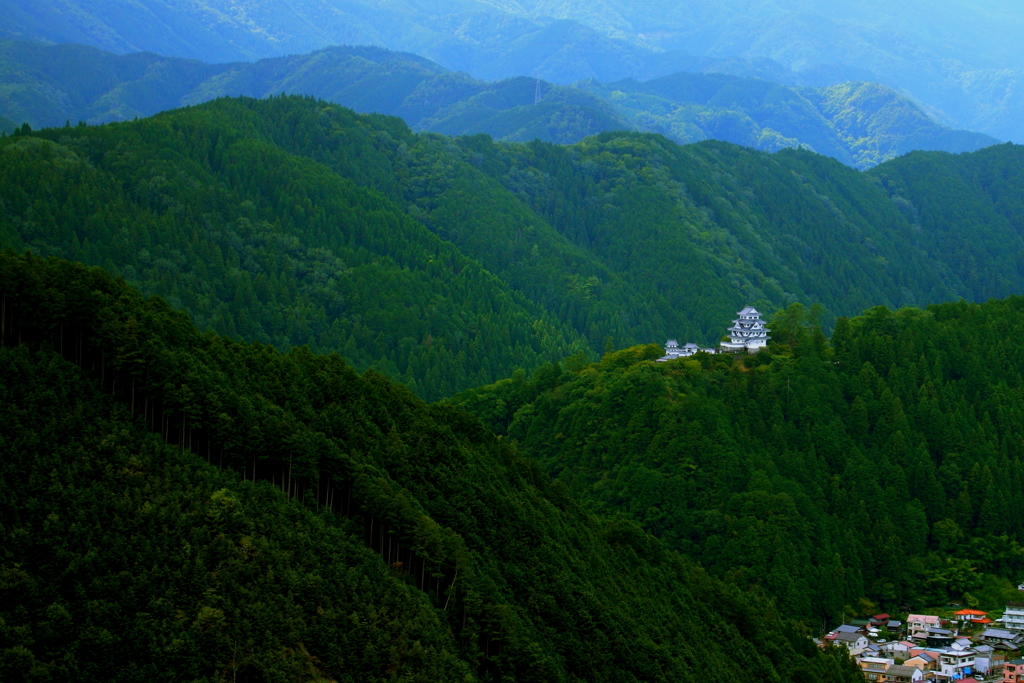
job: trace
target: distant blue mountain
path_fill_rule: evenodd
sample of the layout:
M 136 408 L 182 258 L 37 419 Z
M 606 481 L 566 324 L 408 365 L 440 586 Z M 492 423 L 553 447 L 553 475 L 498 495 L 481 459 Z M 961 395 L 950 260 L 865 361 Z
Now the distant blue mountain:
M 713 72 L 761 78 L 786 85 L 825 87 L 851 81 L 879 82 L 915 99 L 929 116 L 946 125 L 983 132 L 1002 140 L 1024 141 L 1024 4 L 1014 0 L 906 0 L 897 4 L 880 0 L 836 0 L 827 4 L 802 0 L 559 0 L 307 0 L 301 4 L 271 0 L 0 0 L 0 38 L 90 45 L 116 53 L 143 51 L 218 63 L 300 54 L 333 45 L 372 45 L 422 55 L 446 67 L 487 81 L 527 75 L 563 85 L 590 78 L 605 82 L 631 78 L 642 80 L 682 72 Z
M 443 67 L 422 57 L 371 47 L 331 48 L 304 55 L 224 64 L 211 64 L 144 53 L 116 55 L 89 47 L 0 41 L 0 115 L 7 118 L 7 130 L 20 121 L 47 128 L 80 121 L 96 123 L 131 119 L 224 96 L 262 97 L 283 93 L 311 95 L 362 111 L 400 116 L 415 129 L 456 136 L 484 133 L 506 141 L 541 140 L 566 144 L 606 131 L 629 129 L 658 132 L 682 144 L 713 138 L 768 151 L 803 146 L 863 169 L 912 150 L 972 151 L 997 142 L 982 134 L 951 130 L 935 123 L 908 99 L 878 84 L 853 83 L 825 88 L 785 86 L 757 79 L 720 74 L 676 74 L 644 82 L 625 80 L 607 84 L 592 79 L 573 86 L 558 86 L 536 78 L 520 77 L 488 82 Z

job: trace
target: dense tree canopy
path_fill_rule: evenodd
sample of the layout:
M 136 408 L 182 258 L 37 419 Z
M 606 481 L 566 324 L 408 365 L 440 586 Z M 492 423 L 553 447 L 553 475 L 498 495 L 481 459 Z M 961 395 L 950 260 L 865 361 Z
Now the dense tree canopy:
M 337 355 L 317 356 L 302 346 L 287 353 L 197 332 L 188 318 L 95 268 L 0 251 L 0 520 L 3 599 L 0 603 L 0 670 L 6 680 L 141 680 L 560 681 L 731 681 L 747 676 L 766 681 L 853 683 L 859 674 L 844 653 L 817 650 L 798 628 L 780 618 L 766 596 L 717 581 L 630 522 L 590 514 L 510 443 L 461 410 L 423 402 L 373 371 L 358 376 Z
M 966 298 L 979 301 L 1024 290 L 1021 190 L 1022 148 L 1006 144 L 966 155 L 914 153 L 864 174 L 808 151 L 786 150 L 770 155 L 714 141 L 681 147 L 660 136 L 634 133 L 603 134 L 574 145 L 496 143 L 484 135 L 460 138 L 414 133 L 396 118 L 365 116 L 313 99 L 286 97 L 267 100 L 225 99 L 139 121 L 103 126 L 77 126 L 19 133 L 0 142 L 0 244 L 101 266 L 185 309 L 200 328 L 278 348 L 306 345 L 315 352 L 339 351 L 358 371 L 372 367 L 432 400 L 584 351 L 590 354 L 673 337 L 710 344 L 744 303 L 772 311 L 798 300 L 825 305 L 824 325 L 873 305 L 905 306 Z
M 610 353 L 598 364 L 553 365 L 457 396 L 452 401 L 476 412 L 496 431 L 513 438 L 571 490 L 602 513 L 622 512 L 717 575 L 744 585 L 761 585 L 775 596 L 784 614 L 835 623 L 849 605 L 855 612 L 864 598 L 893 611 L 964 601 L 1000 607 L 1024 571 L 1024 513 L 1015 502 L 1024 483 L 1024 355 L 1020 347 L 1024 300 L 1018 297 L 981 304 L 956 303 L 893 311 L 880 306 L 838 323 L 829 345 L 810 312 L 796 304 L 774 316 L 770 350 L 751 357 L 700 354 L 688 359 L 653 363 L 662 350 L 654 345 Z

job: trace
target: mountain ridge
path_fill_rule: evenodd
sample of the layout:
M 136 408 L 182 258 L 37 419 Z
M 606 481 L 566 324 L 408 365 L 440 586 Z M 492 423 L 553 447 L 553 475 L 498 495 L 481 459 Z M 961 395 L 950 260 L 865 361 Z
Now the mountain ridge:
M 724 683 L 746 671 L 776 683 L 853 683 L 858 671 L 844 650 L 819 651 L 797 624 L 783 620 L 764 596 L 745 593 L 709 576 L 630 523 L 596 517 L 467 412 L 426 404 L 376 373 L 355 374 L 337 355 L 317 356 L 302 348 L 283 355 L 259 344 L 239 344 L 198 330 L 159 298 L 146 298 L 98 268 L 0 251 L 0 292 L 6 308 L 0 323 L 0 419 L 3 561 L 7 564 L 0 663 L 5 680 L 234 679 L 253 683 L 284 678 L 317 681 L 547 681 L 671 681 L 697 676 Z M 715 609 L 723 617 L 713 630 L 678 613 L 684 608 Z
M 405 119 L 412 128 L 456 136 L 486 133 L 503 140 L 528 141 L 534 138 L 566 144 L 609 130 L 635 129 L 659 132 L 680 143 L 715 138 L 772 152 L 784 146 L 805 146 L 862 169 L 916 148 L 969 152 L 997 142 L 983 135 L 945 129 L 930 121 L 916 106 L 889 89 L 865 84 L 848 84 L 827 89 L 795 88 L 727 74 L 678 74 L 640 83 L 631 81 L 602 84 L 591 81 L 567 88 L 524 76 L 487 84 L 419 57 L 370 47 L 331 48 L 307 55 L 219 65 L 172 59 L 144 53 L 121 57 L 87 48 L 0 42 L 0 82 L 7 84 L 0 96 L 0 115 L 25 120 L 36 127 L 61 125 L 65 121 L 98 123 L 135 118 L 224 96 L 262 97 L 283 92 L 315 96 L 363 111 L 395 115 Z
M 586 360 L 606 350 L 675 337 L 713 345 L 733 313 L 748 303 L 770 311 L 800 300 L 825 306 L 824 324 L 878 302 L 897 307 L 960 299 L 1004 297 L 1023 287 L 1018 178 L 1024 174 L 1024 148 L 1004 144 L 968 154 L 913 152 L 864 173 L 807 150 L 787 149 L 769 154 L 713 140 L 680 147 L 661 135 L 632 132 L 603 133 L 573 145 L 497 142 L 485 135 L 454 138 L 412 131 L 398 118 L 362 114 L 311 98 L 277 96 L 267 99 L 221 99 L 143 119 L 100 126 L 81 125 L 25 132 L 0 140 L 0 241 L 16 249 L 99 265 L 188 311 L 200 328 L 285 349 L 305 345 L 318 352 L 339 351 L 357 370 L 376 369 L 432 400 L 574 355 Z
M 306 52 L 334 44 L 370 44 L 421 54 L 454 69 L 461 69 L 488 80 L 527 75 L 566 84 L 589 77 L 608 82 L 628 78 L 646 79 L 693 68 L 730 71 L 744 76 L 759 70 L 789 84 L 825 87 L 852 80 L 878 82 L 911 97 L 942 124 L 979 131 L 999 139 L 1021 141 L 1022 63 L 1017 45 L 1024 22 L 1019 6 L 998 1 L 952 0 L 940 9 L 919 0 L 894 6 L 877 1 L 848 0 L 817 6 L 802 0 L 727 0 L 711 6 L 690 0 L 631 4 L 617 0 L 596 6 L 583 2 L 527 3 L 404 0 L 396 4 L 367 0 L 358 3 L 318 0 L 298 6 L 258 0 L 237 3 L 226 0 L 116 0 L 97 6 L 75 0 L 3 0 L 0 9 L 7 20 L 3 35 L 19 39 L 85 43 L 119 52 L 142 50 L 215 62 L 246 60 Z

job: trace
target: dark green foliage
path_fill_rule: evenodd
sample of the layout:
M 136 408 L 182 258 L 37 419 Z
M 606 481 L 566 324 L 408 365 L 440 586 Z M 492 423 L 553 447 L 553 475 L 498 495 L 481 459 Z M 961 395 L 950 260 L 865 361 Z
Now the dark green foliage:
M 198 333 L 185 316 L 94 268 L 0 251 L 0 438 L 2 445 L 0 655 L 5 680 L 243 680 L 676 681 L 680 679 L 855 682 L 859 674 L 844 653 L 820 653 L 761 596 L 712 579 L 628 521 L 600 519 L 588 513 L 511 445 L 466 413 L 443 405 L 428 405 L 374 372 L 358 376 L 337 355 L 317 356 L 302 348 L 282 355 L 270 348 Z
M 1024 197 L 1019 189 L 1024 186 L 1024 148 L 1007 143 L 971 154 L 913 153 L 885 165 L 870 173 L 870 177 L 880 183 L 920 235 L 919 243 L 930 252 L 946 254 L 945 263 L 964 285 L 964 297 L 979 301 L 992 297 L 1003 297 L 1023 291 L 1017 274 L 1024 271 L 1021 248 L 1024 243 Z
M 733 313 L 745 303 L 765 302 L 763 308 L 779 307 L 797 298 L 820 302 L 833 312 L 850 313 L 880 301 L 897 305 L 957 298 L 964 287 L 946 272 L 942 252 L 925 253 L 912 226 L 881 189 L 856 172 L 826 158 L 794 149 L 769 156 L 714 141 L 680 147 L 658 136 L 624 133 L 599 135 L 570 148 L 548 145 L 472 147 L 492 160 L 482 165 L 569 239 L 596 255 L 611 270 L 646 295 L 640 305 L 654 310 L 637 315 L 640 323 L 669 331 L 667 336 L 715 344 Z M 636 342 L 662 340 L 658 335 L 637 335 Z
M 4 681 L 283 680 L 384 681 L 391 672 L 411 681 L 465 681 L 470 669 L 455 655 L 453 638 L 427 596 L 392 571 L 366 546 L 361 529 L 345 518 L 291 504 L 272 485 L 247 483 L 145 433 L 124 406 L 117 406 L 80 371 L 51 352 L 31 352 L 25 347 L 0 348 L 0 448 L 2 452 L 2 606 L 0 613 L 0 676 Z
M 913 192 L 929 193 L 943 172 L 966 177 L 988 163 L 1011 178 L 1024 163 L 1020 147 L 1000 146 L 968 156 L 924 156 L 929 165 L 901 159 L 899 187 L 887 179 L 888 163 L 869 176 L 807 151 L 787 150 L 769 155 L 713 141 L 681 147 L 659 136 L 633 133 L 602 134 L 573 146 L 498 144 L 485 135 L 453 139 L 412 132 L 396 118 L 358 115 L 325 102 L 291 97 L 266 100 L 221 100 L 139 121 L 99 127 L 78 125 L 12 136 L 0 144 L 0 243 L 102 266 L 186 309 L 201 328 L 286 349 L 306 343 L 314 352 L 338 351 L 359 369 L 374 367 L 428 399 L 438 398 L 575 354 L 676 338 L 714 344 L 734 312 L 747 302 L 771 310 L 801 299 L 826 306 L 825 324 L 874 304 L 911 305 L 968 297 L 978 301 L 1024 289 L 1024 245 L 1014 236 L 1018 184 L 998 184 L 1001 232 L 973 222 L 962 247 L 950 242 L 975 204 L 993 203 L 985 184 L 967 182 L 929 201 L 930 229 L 921 230 Z
M 578 337 L 405 214 L 400 206 L 375 190 L 362 188 L 312 160 L 291 154 L 272 142 L 275 137 L 300 146 L 289 128 L 302 120 L 333 136 L 330 161 L 352 175 L 394 194 L 395 178 L 388 159 L 373 146 L 391 132 L 399 139 L 411 135 L 397 120 L 375 120 L 377 140 L 345 109 L 278 100 L 259 104 L 234 102 L 116 127 L 79 127 L 51 131 L 51 143 L 35 137 L 11 137 L 2 148 L 0 242 L 107 266 L 143 288 L 186 308 L 201 327 L 287 349 L 294 345 L 341 352 L 360 369 L 374 365 L 431 399 L 485 382 L 516 368 L 562 357 L 581 347 Z
M 845 608 L 858 612 L 865 596 L 893 612 L 906 604 L 915 608 L 977 598 L 996 608 L 1024 569 L 1024 514 L 1015 502 L 1024 483 L 1024 359 L 1018 340 L 1024 331 L 1024 298 L 978 304 L 941 304 L 924 310 L 873 308 L 853 319 L 839 319 L 829 346 L 812 313 L 795 304 L 773 317 L 771 351 L 753 356 L 707 355 L 656 364 L 659 347 L 639 347 L 606 355 L 600 363 L 572 370 L 552 366 L 455 397 L 452 401 L 480 415 L 494 429 L 515 439 L 567 487 L 601 512 L 625 514 L 717 575 L 743 585 L 759 585 L 775 596 L 783 613 L 817 623 L 839 620 Z

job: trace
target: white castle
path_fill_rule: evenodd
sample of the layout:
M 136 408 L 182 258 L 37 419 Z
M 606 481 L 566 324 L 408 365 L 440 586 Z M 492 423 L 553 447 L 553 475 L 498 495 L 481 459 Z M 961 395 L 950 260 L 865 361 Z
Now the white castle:
M 711 354 L 720 353 L 735 353 L 741 351 L 756 353 L 767 346 L 770 330 L 760 318 L 761 314 L 755 308 L 748 306 L 736 314 L 739 316 L 727 330 L 731 340 L 720 342 L 719 348 L 702 348 L 694 343 L 688 343 L 681 348 L 676 340 L 671 339 L 666 342 L 666 355 L 658 360 L 665 361 L 691 356 L 698 352 L 703 352 Z
M 754 308 L 748 306 L 738 313 L 739 318 L 733 321 L 733 326 L 727 330 L 730 336 L 730 341 L 721 341 L 720 346 L 723 351 L 735 351 L 746 350 L 755 353 L 761 349 L 766 347 L 770 331 L 760 319 L 760 313 Z

